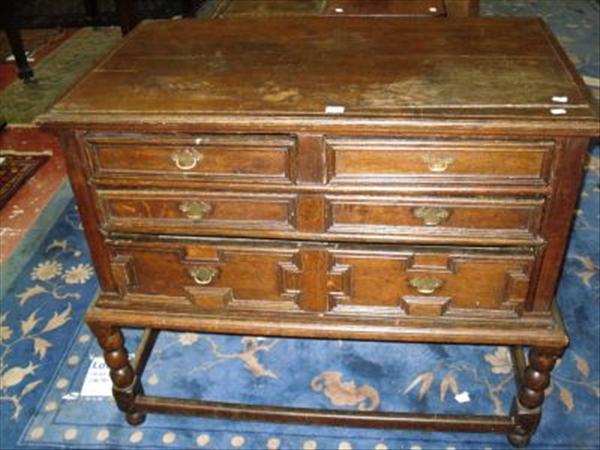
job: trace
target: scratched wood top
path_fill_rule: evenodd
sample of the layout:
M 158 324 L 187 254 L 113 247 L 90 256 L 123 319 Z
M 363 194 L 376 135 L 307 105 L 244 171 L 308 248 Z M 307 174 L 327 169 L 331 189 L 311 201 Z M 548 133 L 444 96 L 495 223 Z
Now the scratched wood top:
M 82 120 L 120 121 L 155 115 L 169 117 L 244 116 L 329 117 L 327 106 L 344 107 L 343 118 L 362 117 L 420 119 L 424 117 L 447 120 L 466 118 L 492 118 L 514 120 L 534 119 L 583 123 L 597 120 L 596 113 L 574 70 L 542 22 L 537 19 L 470 18 L 449 20 L 434 19 L 368 18 L 280 17 L 208 20 L 151 21 L 144 23 L 63 98 L 42 121 L 54 123 Z

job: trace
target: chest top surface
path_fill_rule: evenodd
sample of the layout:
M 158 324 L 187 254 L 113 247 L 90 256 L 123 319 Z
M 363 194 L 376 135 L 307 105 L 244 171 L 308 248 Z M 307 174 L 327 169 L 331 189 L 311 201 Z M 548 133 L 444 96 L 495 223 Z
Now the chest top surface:
M 577 74 L 543 22 L 537 19 L 468 18 L 442 21 L 434 19 L 368 18 L 281 18 L 157 21 L 145 22 L 55 105 L 41 121 L 51 123 L 166 121 L 204 121 L 217 117 L 239 120 L 243 117 L 302 119 L 305 123 L 320 121 L 364 119 L 383 121 L 471 121 L 537 122 L 539 127 L 550 124 L 565 128 L 569 134 L 596 134 L 597 114 Z

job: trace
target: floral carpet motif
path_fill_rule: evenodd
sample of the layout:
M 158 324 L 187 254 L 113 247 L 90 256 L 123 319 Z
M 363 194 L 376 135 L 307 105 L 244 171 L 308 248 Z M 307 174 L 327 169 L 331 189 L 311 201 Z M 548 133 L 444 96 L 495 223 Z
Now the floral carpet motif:
M 150 448 L 347 449 L 448 448 L 465 449 L 508 448 L 502 435 L 428 433 L 286 425 L 150 415 L 143 425 L 135 429 L 126 424 L 111 397 L 83 396 L 81 390 L 86 372 L 102 353 L 82 321 L 83 312 L 98 290 L 76 209 L 71 202 L 2 300 L 1 325 L 1 365 L 2 449 L 71 446 L 75 448 Z M 453 413 L 507 414 L 514 391 L 512 368 L 507 348 L 380 343 L 162 333 L 143 377 L 147 393 L 221 401 L 365 410 L 435 411 Z M 586 180 L 558 296 L 573 343 L 559 363 L 548 391 L 542 424 L 533 442 L 533 449 L 596 449 L 600 444 L 600 378 L 599 355 L 600 293 L 599 190 L 600 147 L 596 147 L 590 155 Z M 139 337 L 138 331 L 126 333 L 130 349 Z

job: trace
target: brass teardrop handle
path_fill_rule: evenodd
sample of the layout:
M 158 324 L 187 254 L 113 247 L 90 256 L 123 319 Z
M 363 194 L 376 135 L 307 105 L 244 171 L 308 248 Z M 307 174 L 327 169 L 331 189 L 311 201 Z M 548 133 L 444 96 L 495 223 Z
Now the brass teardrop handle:
M 202 160 L 203 156 L 195 149 L 190 147 L 176 150 L 171 154 L 171 158 L 174 162 L 178 169 L 186 171 L 192 169 Z
M 186 215 L 187 218 L 195 220 L 200 220 L 204 218 L 212 209 L 211 205 L 202 201 L 198 202 L 194 201 L 185 201 L 179 205 L 179 210 Z
M 424 225 L 429 226 L 434 226 L 439 225 L 444 222 L 448 219 L 450 215 L 450 211 L 446 209 L 438 207 L 421 207 L 413 209 L 413 213 L 415 217 L 422 220 Z
M 193 279 L 196 284 L 204 286 L 211 284 L 214 279 L 218 273 L 218 269 L 211 267 L 202 267 L 198 268 L 193 268 L 188 270 L 188 273 Z
M 455 158 L 451 156 L 437 155 L 433 155 L 430 154 L 422 156 L 422 160 L 427 164 L 430 171 L 438 173 L 445 172 L 448 168 L 455 160 Z
M 417 277 L 409 280 L 409 284 L 414 288 L 421 294 L 429 295 L 433 293 L 443 285 L 443 280 L 437 278 L 431 277 Z

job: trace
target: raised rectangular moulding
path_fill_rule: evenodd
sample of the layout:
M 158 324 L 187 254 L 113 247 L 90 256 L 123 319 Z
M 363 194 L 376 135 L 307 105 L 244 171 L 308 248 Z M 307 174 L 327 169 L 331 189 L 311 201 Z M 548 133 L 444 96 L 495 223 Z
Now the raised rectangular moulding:
M 476 317 L 487 314 L 517 318 L 528 306 L 530 278 L 536 263 L 534 253 L 527 249 L 505 251 L 470 248 L 451 248 L 304 244 L 282 241 L 202 240 L 158 242 L 144 241 L 118 241 L 112 244 L 113 259 L 112 270 L 125 299 L 151 307 L 158 305 L 175 305 L 193 312 L 256 311 L 270 310 L 302 313 L 318 313 L 363 316 L 407 316 L 424 317 L 437 316 Z
M 179 308 L 198 313 L 230 310 L 279 311 L 296 311 L 300 309 L 299 294 L 301 287 L 285 274 L 301 270 L 297 266 L 299 250 L 296 246 L 273 243 L 253 244 L 235 241 L 205 241 L 199 242 L 120 241 L 111 245 L 112 259 L 111 269 L 125 300 L 143 305 L 148 309 L 154 307 Z
M 178 232 L 195 233 L 205 230 L 221 231 L 228 230 L 241 230 L 249 233 L 267 230 L 277 232 L 294 230 L 295 194 L 262 194 L 189 191 L 144 191 L 122 190 L 97 190 L 103 226 L 108 230 L 115 231 L 149 232 L 173 234 Z
M 452 316 L 465 318 L 483 315 L 517 317 L 527 308 L 530 282 L 536 259 L 530 250 L 493 251 L 470 248 L 424 248 L 398 247 L 387 249 L 374 247 L 369 249 L 341 248 L 330 250 L 330 308 L 333 313 L 357 315 L 405 315 L 413 317 Z
M 551 157 L 555 144 L 551 141 L 487 140 L 390 139 L 340 138 L 330 138 L 326 140 L 328 158 L 329 182 L 333 184 L 345 184 L 366 183 L 370 184 L 419 183 L 500 184 L 530 185 L 545 185 L 549 178 Z
M 139 182 L 146 180 L 170 180 L 175 186 L 177 181 L 194 180 L 221 182 L 255 182 L 290 185 L 295 182 L 295 163 L 296 143 L 295 139 L 282 135 L 246 135 L 182 134 L 172 135 L 143 133 L 91 133 L 84 136 L 84 146 L 93 177 L 101 181 L 107 178 L 115 179 L 134 178 Z
M 540 239 L 538 233 L 544 200 L 540 199 L 532 199 L 444 197 L 418 197 L 327 195 L 329 224 L 328 233 L 333 235 L 353 233 L 363 235 L 379 235 L 403 237 L 407 239 L 416 240 L 420 238 L 435 237 L 442 239 L 466 238 L 486 240 L 511 239 L 534 243 Z
M 207 191 L 125 190 L 112 190 L 98 189 L 97 194 L 102 226 L 106 231 L 198 235 L 288 238 L 311 240 L 353 241 L 363 239 L 373 242 L 397 242 L 428 243 L 439 242 L 530 245 L 539 245 L 544 242 L 539 233 L 540 222 L 545 199 L 535 199 L 448 197 L 343 195 L 254 193 Z

